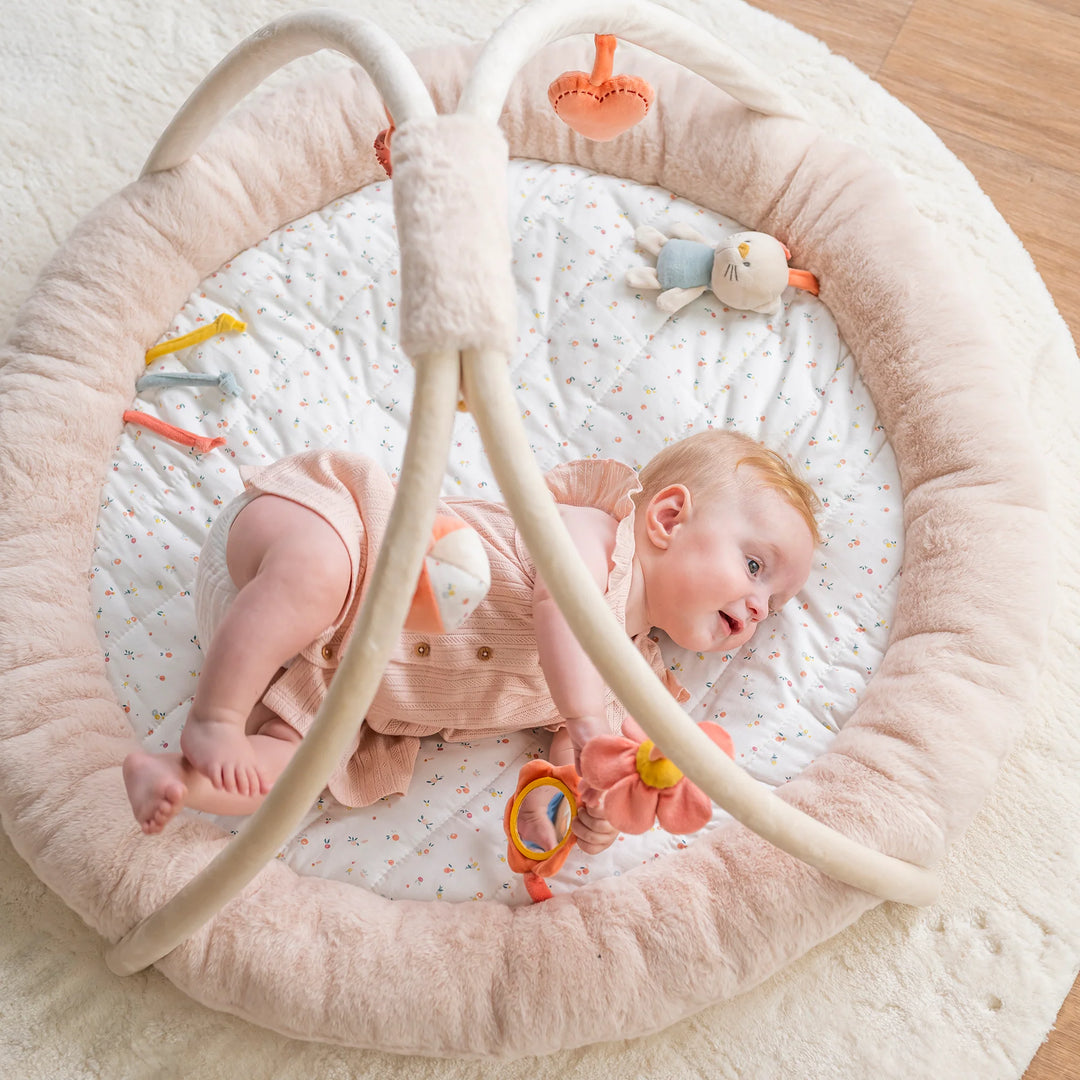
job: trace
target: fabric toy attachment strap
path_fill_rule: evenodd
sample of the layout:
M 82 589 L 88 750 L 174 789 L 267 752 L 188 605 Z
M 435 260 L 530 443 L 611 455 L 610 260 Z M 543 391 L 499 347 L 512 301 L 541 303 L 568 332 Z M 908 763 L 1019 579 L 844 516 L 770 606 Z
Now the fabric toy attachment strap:
M 136 391 L 140 393 L 153 388 L 181 385 L 215 385 L 224 393 L 234 397 L 239 397 L 242 391 L 231 372 L 223 372 L 219 374 L 196 372 L 151 372 L 136 381 Z
M 582 71 L 566 71 L 552 82 L 548 89 L 549 102 L 558 116 L 577 133 L 595 141 L 609 141 L 639 123 L 647 114 L 656 93 L 647 81 L 634 75 L 612 75 L 616 39 L 614 35 L 596 34 L 594 38 L 596 52 L 592 72 L 588 76 Z
M 126 410 L 123 415 L 123 420 L 127 423 L 135 424 L 194 450 L 198 453 L 205 453 L 216 447 L 225 445 L 226 439 L 220 436 L 214 437 L 201 436 L 169 424 L 148 414 L 134 410 Z
M 148 350 L 144 356 L 147 366 L 160 356 L 180 350 L 194 344 L 200 343 L 225 332 L 246 330 L 246 323 L 227 313 L 222 313 L 215 318 L 213 322 L 179 337 L 162 342 Z

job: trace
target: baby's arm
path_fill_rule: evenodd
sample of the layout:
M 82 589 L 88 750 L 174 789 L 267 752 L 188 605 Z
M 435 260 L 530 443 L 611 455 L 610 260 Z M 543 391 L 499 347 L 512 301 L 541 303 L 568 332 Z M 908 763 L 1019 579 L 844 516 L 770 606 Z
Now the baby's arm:
M 550 693 L 561 716 L 565 719 L 575 753 L 575 764 L 582 745 L 594 734 L 609 733 L 605 718 L 605 683 L 571 630 L 542 578 L 538 574 L 534 588 L 533 608 L 539 657 Z M 617 521 L 605 512 L 591 507 L 559 506 L 560 513 L 581 558 L 602 592 L 606 590 L 617 527 Z
M 605 683 L 570 628 L 542 579 L 538 576 L 534 590 L 533 607 L 539 658 L 551 696 L 561 716 L 565 719 L 575 765 L 580 770 L 580 749 L 594 735 L 610 733 L 605 717 Z M 606 591 L 618 522 L 608 514 L 595 508 L 560 506 L 561 516 L 583 561 L 602 591 Z M 609 846 L 618 834 L 594 808 L 581 807 L 575 827 L 580 846 L 588 853 L 595 853 Z

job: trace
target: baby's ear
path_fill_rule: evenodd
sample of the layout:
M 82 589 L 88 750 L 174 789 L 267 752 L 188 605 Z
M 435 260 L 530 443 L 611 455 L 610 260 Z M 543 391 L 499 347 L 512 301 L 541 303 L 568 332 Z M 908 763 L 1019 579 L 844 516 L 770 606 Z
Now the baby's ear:
M 676 528 L 688 520 L 691 509 L 691 497 L 687 488 L 680 484 L 672 484 L 662 489 L 653 496 L 645 509 L 646 532 L 649 539 L 657 548 L 666 549 Z

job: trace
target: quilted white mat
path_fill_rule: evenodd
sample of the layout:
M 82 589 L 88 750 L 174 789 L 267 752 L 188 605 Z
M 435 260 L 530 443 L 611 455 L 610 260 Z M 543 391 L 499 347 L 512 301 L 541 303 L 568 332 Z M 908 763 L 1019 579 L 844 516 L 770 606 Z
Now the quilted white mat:
M 652 259 L 634 248 L 633 230 L 645 222 L 667 233 L 678 220 L 716 238 L 741 226 L 662 191 L 564 165 L 512 161 L 509 181 L 520 338 L 511 374 L 536 457 L 542 469 L 573 458 L 604 456 L 642 465 L 667 442 L 714 425 L 744 430 L 781 451 L 814 486 L 824 503 L 821 545 L 808 586 L 736 656 L 702 656 L 663 643 L 665 657 L 692 695 L 686 707 L 694 720 L 716 720 L 732 734 L 738 763 L 763 784 L 782 784 L 826 748 L 884 653 L 901 560 L 902 526 L 895 461 L 827 308 L 809 294 L 788 288 L 777 318 L 725 310 L 709 293 L 671 318 L 623 283 L 625 270 Z M 132 406 L 193 432 L 226 437 L 226 445 L 201 456 L 137 426 L 126 426 L 103 492 L 91 589 L 108 670 L 135 730 L 149 750 L 175 749 L 201 666 L 191 595 L 199 549 L 218 510 L 241 488 L 237 467 L 266 462 L 316 445 L 368 452 L 394 476 L 401 462 L 413 385 L 411 365 L 396 345 L 397 261 L 390 182 L 366 188 L 276 232 L 202 282 L 165 336 L 183 334 L 228 311 L 246 321 L 246 333 L 224 335 L 156 361 L 148 370 L 232 373 L 242 392 L 238 398 L 206 386 L 146 390 Z M 325 795 L 279 855 L 300 872 L 347 880 L 395 898 L 528 900 L 519 880 L 506 866 L 502 814 L 523 762 L 546 751 L 544 731 L 464 744 L 424 740 L 410 791 L 362 809 L 344 808 Z M 552 885 L 558 890 L 621 872 L 693 841 L 658 831 L 621 839 L 601 857 L 574 853 Z M 474 426 L 462 413 L 451 448 L 443 494 L 499 497 Z

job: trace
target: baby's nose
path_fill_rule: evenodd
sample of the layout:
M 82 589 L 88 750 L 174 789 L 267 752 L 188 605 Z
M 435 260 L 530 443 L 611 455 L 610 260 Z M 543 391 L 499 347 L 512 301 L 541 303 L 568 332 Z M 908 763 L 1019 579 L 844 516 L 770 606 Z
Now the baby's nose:
M 758 622 L 764 619 L 768 613 L 768 601 L 755 593 L 746 597 L 746 607 L 749 619 L 755 622 Z

